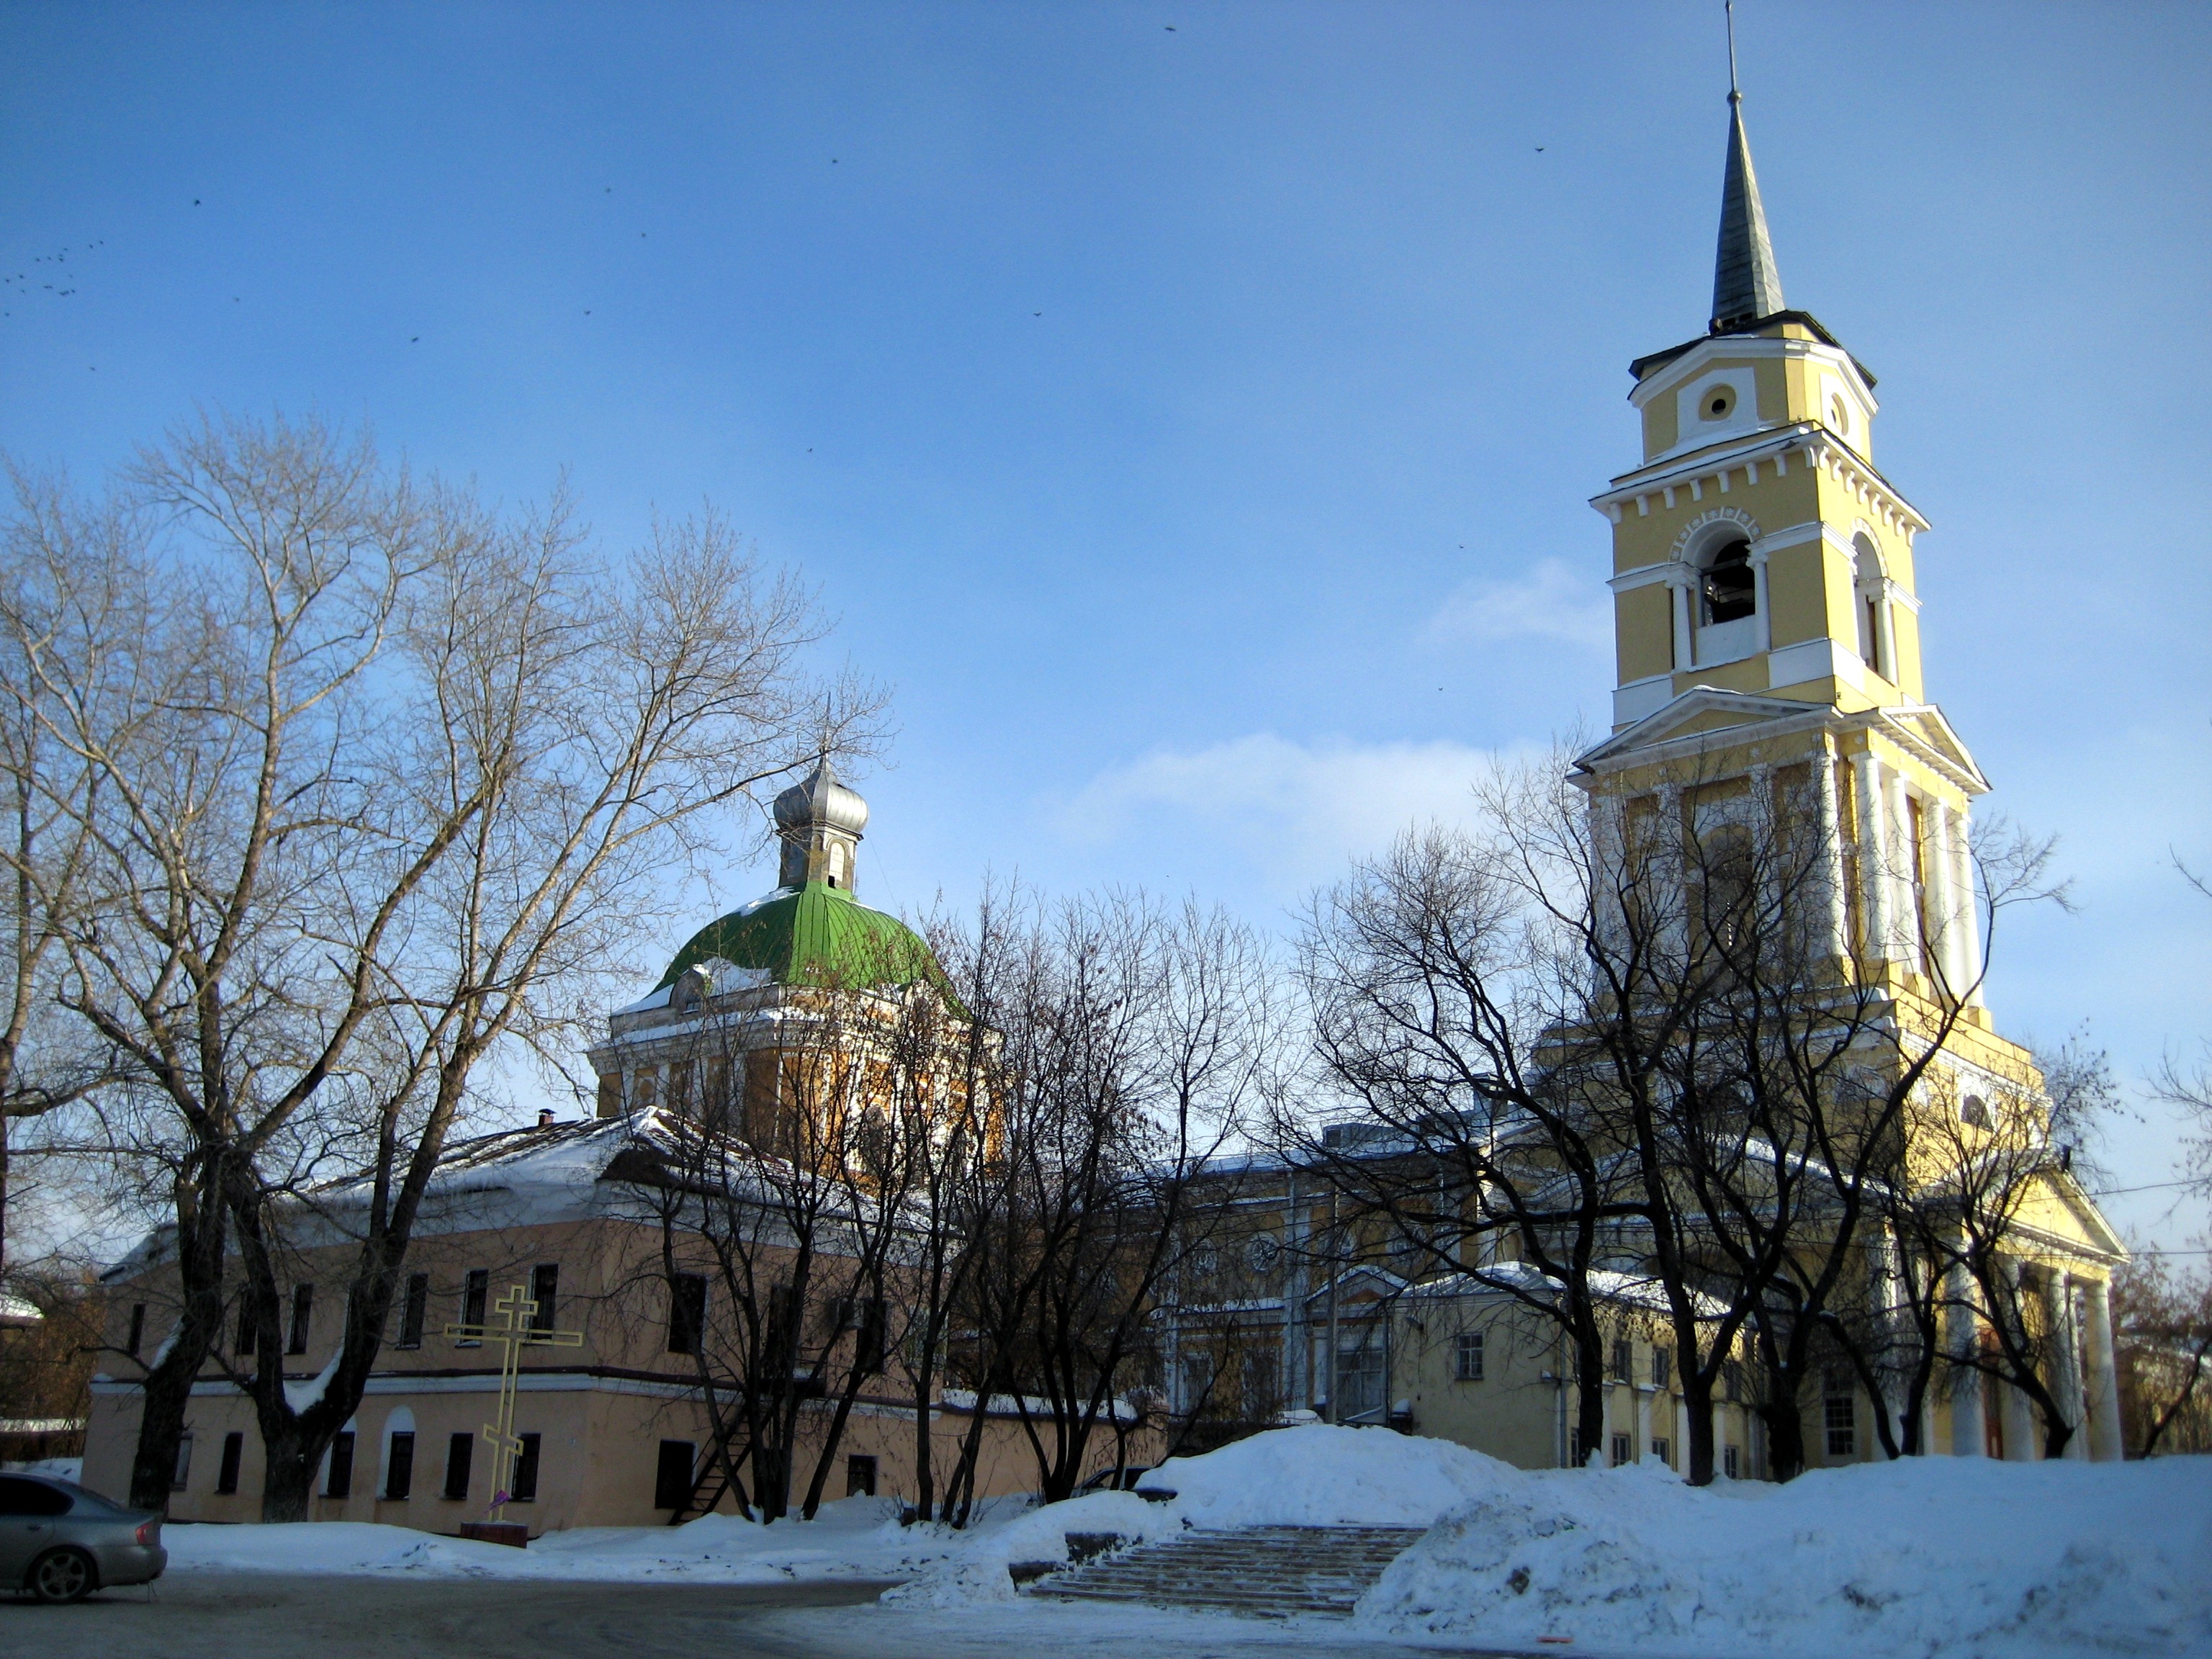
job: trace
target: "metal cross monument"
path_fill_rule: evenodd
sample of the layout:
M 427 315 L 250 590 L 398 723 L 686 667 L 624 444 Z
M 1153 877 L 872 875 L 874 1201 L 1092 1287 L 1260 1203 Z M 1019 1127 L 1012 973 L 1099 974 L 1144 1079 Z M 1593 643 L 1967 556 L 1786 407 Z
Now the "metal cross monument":
M 520 1352 L 526 1346 L 581 1346 L 583 1333 L 537 1328 L 531 1324 L 539 1308 L 525 1285 L 518 1284 L 497 1299 L 493 1310 L 504 1316 L 502 1325 L 454 1324 L 445 1327 L 444 1334 L 458 1343 L 498 1342 L 504 1349 L 495 1423 L 483 1425 L 482 1434 L 494 1446 L 493 1498 L 487 1519 L 500 1522 L 510 1497 L 509 1485 L 515 1461 L 524 1447 L 513 1430 Z

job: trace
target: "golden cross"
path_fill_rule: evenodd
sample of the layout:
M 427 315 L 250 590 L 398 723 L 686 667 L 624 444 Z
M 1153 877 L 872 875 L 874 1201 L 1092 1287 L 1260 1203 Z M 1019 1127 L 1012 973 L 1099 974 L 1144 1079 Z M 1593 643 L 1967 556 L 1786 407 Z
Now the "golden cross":
M 517 1284 L 498 1299 L 493 1310 L 504 1316 L 502 1326 L 495 1328 L 488 1324 L 454 1324 L 445 1327 L 444 1334 L 459 1343 L 499 1342 L 504 1348 L 495 1422 L 483 1425 L 483 1435 L 494 1446 L 493 1498 L 487 1519 L 502 1520 L 514 1461 L 523 1449 L 521 1440 L 513 1431 L 520 1351 L 526 1346 L 581 1346 L 583 1333 L 534 1328 L 530 1322 L 539 1307 L 524 1285 Z

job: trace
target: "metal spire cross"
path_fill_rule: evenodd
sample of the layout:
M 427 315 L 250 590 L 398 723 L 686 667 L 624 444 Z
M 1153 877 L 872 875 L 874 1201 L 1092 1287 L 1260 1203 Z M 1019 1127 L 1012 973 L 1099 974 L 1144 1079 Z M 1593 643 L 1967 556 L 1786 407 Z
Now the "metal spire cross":
M 1740 103 L 1741 96 L 1738 86 L 1735 46 L 1733 27 L 1733 0 L 1724 0 L 1724 12 L 1730 82 L 1729 102 Z
M 493 1497 L 487 1520 L 502 1521 L 504 1506 L 510 1499 L 509 1486 L 515 1461 L 524 1448 L 513 1429 L 521 1349 L 532 1346 L 580 1347 L 583 1333 L 538 1328 L 532 1324 L 539 1307 L 525 1285 L 518 1284 L 497 1299 L 493 1310 L 504 1316 L 502 1325 L 456 1323 L 444 1327 L 444 1334 L 458 1343 L 497 1342 L 504 1348 L 495 1423 L 483 1425 L 482 1436 L 494 1446 Z

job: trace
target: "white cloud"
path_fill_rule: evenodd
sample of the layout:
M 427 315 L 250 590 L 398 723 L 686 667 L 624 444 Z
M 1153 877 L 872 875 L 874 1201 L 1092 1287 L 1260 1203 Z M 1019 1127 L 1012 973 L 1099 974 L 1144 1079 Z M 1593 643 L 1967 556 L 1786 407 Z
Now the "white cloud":
M 1348 858 L 1382 848 L 1406 827 L 1425 821 L 1462 822 L 1472 813 L 1471 785 L 1510 757 L 1449 741 L 1362 745 L 1341 741 L 1301 744 L 1272 733 L 1256 733 L 1191 751 L 1161 750 L 1100 774 L 1052 813 L 1068 838 L 1100 849 L 1116 843 L 1137 854 L 1156 885 L 1165 872 L 1188 878 L 1203 868 L 1216 879 L 1233 868 L 1258 877 L 1255 894 L 1279 902 L 1340 872 Z
M 1510 580 L 1472 580 L 1454 591 L 1423 629 L 1423 639 L 1431 644 L 1535 638 L 1557 641 L 1591 649 L 1603 649 L 1613 635 L 1613 608 L 1609 593 L 1601 584 L 1571 571 L 1561 560 L 1547 557 L 1520 577 Z

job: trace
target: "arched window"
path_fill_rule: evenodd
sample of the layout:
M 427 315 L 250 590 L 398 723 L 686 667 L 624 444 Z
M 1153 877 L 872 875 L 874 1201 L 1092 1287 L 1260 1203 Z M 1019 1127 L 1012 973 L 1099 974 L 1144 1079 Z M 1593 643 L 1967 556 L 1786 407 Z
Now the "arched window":
M 1748 542 L 1740 538 L 1723 543 L 1706 562 L 1700 584 L 1704 623 L 1709 625 L 1735 621 L 1755 614 L 1756 592 Z
M 1982 1097 L 1977 1095 L 1966 1095 L 1960 1106 L 1960 1115 L 1963 1122 L 1975 1127 L 1986 1128 L 1990 1126 L 1990 1115 L 1988 1106 Z
M 1858 653 L 1866 665 L 1882 677 L 1893 679 L 1883 637 L 1883 611 L 1887 600 L 1887 577 L 1878 550 L 1869 537 L 1863 532 L 1854 538 L 1857 612 Z

